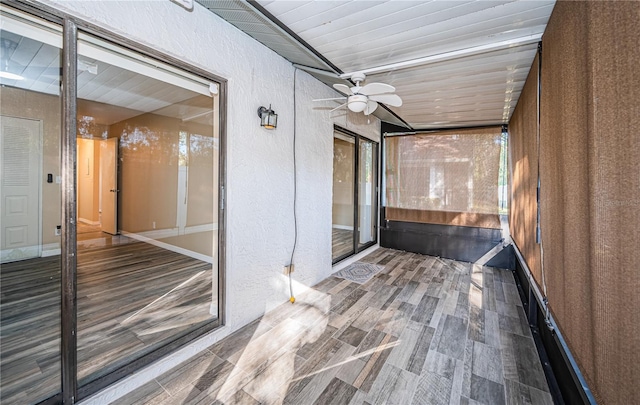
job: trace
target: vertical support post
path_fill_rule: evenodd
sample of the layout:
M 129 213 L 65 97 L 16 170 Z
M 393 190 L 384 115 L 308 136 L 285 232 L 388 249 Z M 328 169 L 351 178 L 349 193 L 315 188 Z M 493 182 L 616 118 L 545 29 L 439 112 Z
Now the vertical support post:
M 353 197 L 354 207 L 353 216 L 354 220 L 353 225 L 354 225 L 353 234 L 353 254 L 358 253 L 359 229 L 359 169 L 360 161 L 359 163 L 360 153 L 360 140 L 359 136 L 355 136 L 354 151 L 353 174 L 354 172 L 353 181 L 354 181 L 353 188 Z
M 226 145 L 227 97 L 227 81 L 219 83 L 219 149 L 219 163 L 218 182 L 219 180 L 218 195 L 218 257 L 217 266 L 218 288 L 218 309 L 219 323 L 221 326 L 226 324 L 226 221 L 226 153 L 227 149 Z
M 537 211 L 536 216 L 536 230 L 535 239 L 537 244 L 542 244 L 541 237 L 541 210 L 540 203 L 541 197 L 540 192 L 541 188 L 540 173 L 540 134 L 541 112 L 541 84 L 542 54 L 542 42 L 539 42 L 537 51 L 538 57 L 537 87 L 536 106 L 537 121 L 536 132 L 537 156 L 537 177 L 536 200 Z M 544 263 L 541 263 L 542 272 L 544 276 Z M 545 291 L 545 298 L 546 296 L 546 285 L 544 285 Z M 543 277 L 543 285 L 545 281 Z
M 374 181 L 372 185 L 373 188 L 372 191 L 374 194 L 374 200 L 372 208 L 372 217 L 375 218 L 373 231 L 375 236 L 374 243 L 379 243 L 380 238 L 379 237 L 379 213 L 378 211 L 380 207 L 380 163 L 380 150 L 379 143 L 373 143 L 374 152 L 372 153 L 375 161 L 375 167 L 373 170 Z
M 377 241 L 380 245 L 381 239 L 381 228 L 387 228 L 386 216 L 385 207 L 386 209 L 385 200 L 386 187 L 385 164 L 385 146 L 386 132 L 381 134 L 378 152 L 379 160 L 379 166 L 377 169 L 377 173 L 379 173 L 379 178 L 377 178 L 376 188 L 378 192 L 377 197 L 379 219 L 378 222 L 378 237 Z
M 62 71 L 62 83 L 61 87 L 62 109 L 61 158 L 62 192 L 61 200 L 62 208 L 61 270 L 62 292 L 61 315 L 62 384 L 63 404 L 75 404 L 77 397 L 77 356 L 76 275 L 77 268 L 76 219 L 77 206 L 76 197 L 76 132 L 77 88 L 76 84 L 77 70 L 77 25 L 66 17 L 63 28 Z

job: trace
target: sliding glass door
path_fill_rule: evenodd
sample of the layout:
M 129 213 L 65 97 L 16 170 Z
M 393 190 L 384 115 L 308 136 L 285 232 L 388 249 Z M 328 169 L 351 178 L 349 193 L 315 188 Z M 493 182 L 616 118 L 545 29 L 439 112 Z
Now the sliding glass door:
M 78 43 L 77 106 L 78 178 L 78 269 L 77 273 L 78 355 L 78 378 L 80 385 L 108 374 L 218 317 L 217 265 L 217 211 L 218 181 L 215 168 L 218 161 L 219 95 L 211 91 L 218 86 L 158 62 L 150 63 L 137 54 L 93 36 L 80 33 Z
M 222 324 L 220 272 L 224 212 L 219 207 L 222 172 L 223 131 L 220 123 L 224 108 L 225 81 L 180 63 L 168 64 L 151 50 L 133 50 L 118 43 L 129 43 L 122 38 L 113 42 L 93 35 L 61 16 L 57 25 L 2 5 L 0 104 L 2 183 L 0 205 L 2 215 L 0 284 L 1 350 L 1 402 L 33 404 L 46 400 L 53 403 L 78 401 Z
M 62 27 L 34 19 L 16 19 L 2 11 L 0 38 L 1 51 L 0 78 L 0 137 L 1 141 L 0 238 L 2 262 L 0 266 L 0 368 L 1 372 L 0 387 L 2 403 L 37 403 L 61 392 L 60 312 L 61 290 L 60 222 L 61 214 L 60 172 L 61 151 L 61 63 Z
M 356 138 L 341 132 L 334 132 L 334 141 L 333 180 L 332 237 L 332 261 L 336 261 L 351 255 L 355 252 L 354 242 L 355 222 L 355 213 L 356 207 L 354 199 L 356 179 L 355 174 L 355 164 L 356 158 L 355 151 Z
M 378 149 L 376 143 L 344 129 L 336 127 L 334 131 L 333 191 L 332 232 L 332 262 L 336 263 L 376 243 L 377 239 L 377 183 Z
M 361 137 L 359 141 L 358 180 L 358 248 L 362 249 L 376 241 L 377 202 L 377 144 Z

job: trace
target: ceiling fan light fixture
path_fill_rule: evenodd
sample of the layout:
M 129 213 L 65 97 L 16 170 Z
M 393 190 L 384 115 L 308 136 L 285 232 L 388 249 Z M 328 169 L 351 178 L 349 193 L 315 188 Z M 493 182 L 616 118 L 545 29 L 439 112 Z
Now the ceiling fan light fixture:
M 363 112 L 367 106 L 368 98 L 366 95 L 356 94 L 349 97 L 347 106 L 351 111 L 356 113 Z
M 402 106 L 402 100 L 398 95 L 394 94 L 395 90 L 394 86 L 383 83 L 371 83 L 361 86 L 361 82 L 365 80 L 366 76 L 361 73 L 356 73 L 351 76 L 351 81 L 355 82 L 355 86 L 351 87 L 341 83 L 333 84 L 333 88 L 344 95 L 337 100 L 346 100 L 346 102 L 331 110 L 331 112 L 346 106 L 351 111 L 355 113 L 363 113 L 367 116 L 373 113 L 377 108 L 379 103 L 397 107 Z M 334 97 L 327 99 L 317 99 L 313 101 L 325 101 L 336 100 Z

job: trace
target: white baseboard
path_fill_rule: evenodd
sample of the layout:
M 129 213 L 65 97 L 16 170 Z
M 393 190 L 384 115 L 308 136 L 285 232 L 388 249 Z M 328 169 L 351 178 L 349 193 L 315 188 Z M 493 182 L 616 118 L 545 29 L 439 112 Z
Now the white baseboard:
M 151 239 L 159 239 L 177 236 L 181 236 L 180 228 L 176 227 L 175 228 L 159 229 L 152 230 L 141 232 L 135 233 L 138 235 L 144 236 Z M 187 227 L 184 228 L 183 234 L 189 234 L 203 232 L 207 232 L 217 230 L 217 223 L 209 223 L 211 224 L 206 224 Z
M 184 228 L 184 234 L 188 234 L 213 231 L 218 229 L 218 224 L 216 223 L 208 223 L 210 224 L 205 224 L 192 226 L 188 226 Z
M 28 246 L 12 249 L 7 249 L 0 251 L 0 262 L 5 263 L 16 262 L 21 260 L 32 259 L 39 257 L 59 256 L 61 251 L 60 244 L 56 242 L 57 243 L 49 243 L 45 244 L 41 247 L 37 245 L 33 246 Z
M 60 255 L 61 253 L 60 243 L 48 243 L 50 244 L 45 244 L 40 247 L 38 245 L 4 250 L 0 251 L 0 260 L 2 263 L 6 263 L 40 257 L 47 257 Z
M 56 256 L 61 254 L 61 248 L 60 243 L 48 243 L 50 244 L 45 244 L 42 246 L 42 250 L 41 257 L 45 257 Z
M 24 260 L 32 258 L 40 257 L 40 245 L 35 245 L 33 246 L 27 246 L 16 248 L 7 249 L 0 251 L 0 263 L 6 263 Z
M 153 230 L 134 233 L 130 233 L 125 231 L 120 230 L 120 234 L 126 234 L 127 236 L 136 235 L 150 239 L 159 239 L 171 237 L 179 235 L 179 228 L 168 228 L 166 229 L 159 229 Z
M 150 233 L 157 233 L 158 231 L 145 232 L 141 233 L 132 233 L 124 231 L 121 231 L 121 234 L 130 238 L 156 246 L 177 253 L 199 260 L 212 264 L 214 264 L 213 257 L 205 255 L 163 242 L 154 239 L 147 236 Z M 176 233 L 172 235 L 166 236 L 162 237 L 177 236 L 177 228 Z
M 332 228 L 344 230 L 348 230 L 353 231 L 354 227 L 353 226 L 349 226 L 333 224 L 332 227 Z

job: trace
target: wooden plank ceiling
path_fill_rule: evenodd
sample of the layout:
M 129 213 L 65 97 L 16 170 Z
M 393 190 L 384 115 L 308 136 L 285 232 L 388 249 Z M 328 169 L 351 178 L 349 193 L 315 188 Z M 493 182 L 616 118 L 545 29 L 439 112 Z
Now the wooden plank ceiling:
M 537 46 L 555 3 L 551 0 L 529 1 L 289 1 L 276 0 L 239 1 L 197 0 L 203 5 L 297 65 L 314 68 L 312 74 L 329 85 L 348 78 L 351 73 L 365 71 L 368 82 L 382 82 L 394 85 L 403 101 L 402 107 L 388 107 L 393 113 L 380 108 L 376 113 L 381 119 L 398 124 L 406 123 L 413 129 L 424 129 L 502 124 L 507 122 L 514 108 L 536 52 Z

